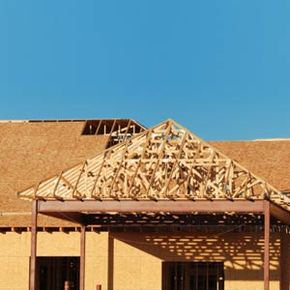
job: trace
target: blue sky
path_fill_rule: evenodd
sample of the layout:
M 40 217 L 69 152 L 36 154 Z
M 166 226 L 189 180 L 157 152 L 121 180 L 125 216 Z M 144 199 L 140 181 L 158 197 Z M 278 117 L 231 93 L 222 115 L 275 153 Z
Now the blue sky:
M 183 1 L 157 0 L 109 0 L 105 1 L 91 0 L 0 0 L 0 119 L 52 119 L 130 117 L 150 126 L 168 118 L 175 119 L 202 137 L 210 140 L 290 137 L 290 0 L 273 1 L 265 0 L 197 0 Z

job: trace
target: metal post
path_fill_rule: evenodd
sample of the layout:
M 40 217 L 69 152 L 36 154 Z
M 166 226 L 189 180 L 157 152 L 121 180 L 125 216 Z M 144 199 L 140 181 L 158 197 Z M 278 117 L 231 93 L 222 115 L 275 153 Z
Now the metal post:
M 269 254 L 270 234 L 270 208 L 269 201 L 265 201 L 264 204 L 264 290 L 269 290 L 270 288 L 270 282 L 269 284 L 270 276 L 270 267 Z
M 113 290 L 114 288 L 114 237 L 109 231 L 108 236 L 108 259 L 107 278 L 107 289 L 109 290 Z
M 280 246 L 280 290 L 290 290 L 290 268 L 288 265 L 290 258 L 290 234 L 287 234 L 286 231 L 281 233 Z
M 80 246 L 80 285 L 79 289 L 82 290 L 86 289 L 85 288 L 85 259 L 86 235 L 86 227 L 85 225 L 81 225 L 81 229 Z
M 32 204 L 32 210 L 31 229 L 31 253 L 30 262 L 29 289 L 32 290 L 36 290 L 36 266 L 37 246 L 37 225 L 38 205 L 38 201 L 34 200 Z

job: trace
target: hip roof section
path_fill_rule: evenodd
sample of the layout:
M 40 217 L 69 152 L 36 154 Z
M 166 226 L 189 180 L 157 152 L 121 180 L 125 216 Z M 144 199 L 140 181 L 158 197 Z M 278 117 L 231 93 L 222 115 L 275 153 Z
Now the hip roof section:
M 213 146 L 231 158 L 241 164 L 249 170 L 262 178 L 281 191 L 290 194 L 290 139 L 286 140 L 280 140 L 234 141 L 222 141 L 208 142 Z
M 213 146 L 204 141 L 182 126 L 171 120 L 168 120 L 129 138 L 125 138 L 123 142 L 107 149 L 73 167 L 62 171 L 53 177 L 39 182 L 32 187 L 20 192 L 19 196 L 26 199 L 65 200 L 81 200 L 85 199 L 110 200 L 193 200 L 260 200 L 267 199 L 290 211 L 290 199 L 284 194 L 234 160 L 228 157 Z
M 102 121 L 102 126 L 106 126 L 115 122 L 116 127 L 113 136 L 114 140 L 122 137 L 122 134 L 118 134 L 119 125 L 123 125 L 128 123 L 129 119 L 109 119 L 103 120 L 98 119 L 94 120 L 30 120 L 0 121 L 0 185 L 0 224 L 7 218 L 1 213 L 12 212 L 23 212 L 30 211 L 30 204 L 17 198 L 16 192 L 49 177 L 53 176 L 64 168 L 68 168 L 105 150 L 110 142 L 110 132 L 101 134 L 87 135 L 83 134 L 84 129 L 89 122 L 98 122 Z M 145 128 L 132 120 L 131 124 L 135 124 L 141 128 Z M 6 221 L 4 225 L 9 225 Z M 14 220 L 18 217 L 14 216 Z

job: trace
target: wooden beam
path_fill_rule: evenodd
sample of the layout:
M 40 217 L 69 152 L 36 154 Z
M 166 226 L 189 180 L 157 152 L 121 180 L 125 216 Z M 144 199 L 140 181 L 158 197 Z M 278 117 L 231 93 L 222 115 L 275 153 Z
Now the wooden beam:
M 75 212 L 52 212 L 54 213 L 49 213 L 49 217 L 50 216 L 64 220 L 66 220 L 79 224 L 86 224 L 86 214 Z M 42 214 L 46 215 L 46 213 L 44 213 Z
M 105 148 L 108 148 L 108 146 L 110 143 L 112 134 L 114 131 L 114 130 L 116 123 L 116 118 L 113 122 L 110 133 L 109 134 L 106 144 Z M 103 133 L 106 134 L 106 132 Z
M 270 212 L 272 216 L 273 216 L 284 223 L 290 225 L 290 212 L 275 204 L 271 202 L 270 205 Z
M 270 259 L 269 254 L 270 248 L 269 250 L 270 238 L 270 205 L 269 201 L 264 201 L 264 290 L 269 290 L 270 285 L 269 281 L 270 277 Z
M 34 200 L 32 204 L 32 210 L 31 229 L 31 253 L 30 260 L 29 287 L 30 290 L 36 290 L 36 275 L 37 275 L 36 271 L 36 267 L 37 247 L 37 226 L 38 206 L 38 200 Z
M 86 239 L 86 227 L 85 225 L 81 225 L 80 242 L 80 283 L 79 288 L 80 290 L 84 290 L 85 288 L 85 257 Z
M 131 183 L 128 192 L 128 196 L 132 197 L 131 194 L 131 192 L 135 184 L 135 179 L 136 179 L 138 175 L 138 171 L 140 171 L 141 163 L 142 165 L 142 160 L 144 157 L 148 146 L 150 142 L 149 142 L 151 134 L 152 134 L 152 130 L 148 130 L 144 135 L 146 136 L 146 140 L 144 146 L 143 144 L 143 149 L 139 159 L 137 167 L 135 168 L 135 172 L 131 180 Z M 135 195 L 134 198 L 137 198 Z
M 125 145 L 123 149 L 121 160 L 113 178 L 113 180 L 108 190 L 109 190 L 109 195 L 112 196 L 112 190 L 114 189 L 114 185 L 120 172 L 123 165 L 123 163 L 127 150 L 128 146 L 130 143 L 130 139 L 125 141 Z M 130 120 L 129 123 L 125 132 L 125 136 L 127 135 L 130 123 Z M 127 139 L 126 136 L 125 138 Z
M 95 193 L 96 186 L 102 171 L 102 167 L 103 168 L 105 164 L 107 159 L 107 155 L 111 156 L 110 155 L 112 150 L 112 147 L 110 147 L 110 149 L 104 152 L 101 165 L 100 166 L 98 173 L 97 173 L 94 181 L 93 184 L 91 192 L 91 197 L 98 198 L 98 197 Z
M 87 162 L 86 160 L 83 164 L 77 179 L 76 183 L 74 185 L 72 193 L 72 196 L 75 196 L 75 193 L 77 189 L 77 187 L 82 176 L 85 168 L 87 166 Z
M 162 159 L 165 154 L 164 150 L 167 144 L 168 137 L 170 133 L 172 122 L 169 120 L 166 125 L 167 126 L 166 129 L 164 137 L 164 140 L 157 152 L 158 156 L 155 167 L 153 168 L 153 172 L 151 173 L 151 177 L 149 183 L 149 185 L 146 190 L 146 196 L 148 196 L 150 198 L 154 198 L 154 195 L 148 194 L 150 193 L 150 189 L 153 189 L 152 186 L 151 186 L 155 178 L 157 170 L 158 170 L 160 163 L 160 159 Z
M 176 168 L 177 168 L 178 162 L 180 159 L 181 155 L 183 151 L 185 142 L 188 135 L 188 132 L 185 132 L 183 135 L 179 150 L 176 156 L 169 175 L 164 187 L 164 193 L 166 197 L 168 194 L 168 190 L 170 182 L 172 178 L 172 176 Z M 170 196 L 169 197 L 170 199 Z
M 104 120 L 100 120 L 95 132 L 95 135 L 98 135 L 99 130 L 103 121 Z
M 58 197 L 56 193 L 58 188 L 58 186 L 63 174 L 63 171 L 62 171 L 57 179 L 57 181 L 53 190 L 53 194 L 54 198 L 56 198 L 57 200 Z
M 60 201 L 56 200 L 52 200 L 48 201 L 39 201 L 39 212 L 46 214 L 58 212 L 76 212 L 99 213 L 113 212 L 122 213 L 127 213 L 134 212 L 138 213 L 147 212 L 158 212 L 181 213 L 188 213 L 197 212 L 201 213 L 205 212 L 212 213 L 228 212 L 253 213 L 264 213 L 264 201 L 262 200 L 251 201 L 245 200 L 236 201 L 222 200 L 216 200 L 212 201 L 204 200 L 193 201 L 187 200 L 179 200 L 175 201 L 171 200 L 157 201 L 148 200 L 142 201 L 134 201 L 130 200 L 122 201 L 109 200 L 105 201 L 91 200 L 85 200 L 81 201 L 75 200 Z

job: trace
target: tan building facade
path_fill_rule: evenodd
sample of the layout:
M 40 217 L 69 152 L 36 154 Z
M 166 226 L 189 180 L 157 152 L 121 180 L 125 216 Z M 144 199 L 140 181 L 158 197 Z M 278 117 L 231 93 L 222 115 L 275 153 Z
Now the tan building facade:
M 256 234 L 226 233 L 217 236 L 213 236 L 188 233 L 148 233 L 104 233 L 88 232 L 86 236 L 86 245 L 85 289 L 96 289 L 96 285 L 102 285 L 102 289 L 129 290 L 141 290 L 145 289 L 162 290 L 162 263 L 167 262 L 183 262 L 187 263 L 198 262 L 221 262 L 224 266 L 224 289 L 263 289 L 263 239 Z M 0 236 L 1 254 L 0 289 L 27 290 L 29 281 L 30 232 L 20 233 L 8 232 Z M 39 232 L 38 237 L 38 247 L 37 256 L 42 257 L 80 257 L 79 232 L 64 233 L 60 232 Z M 280 289 L 279 283 L 281 274 L 279 264 L 279 248 L 280 242 L 279 235 L 274 235 L 271 240 L 271 280 L 270 289 Z

